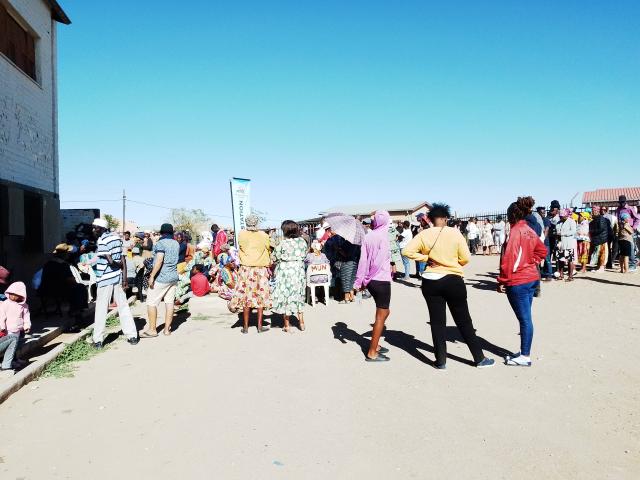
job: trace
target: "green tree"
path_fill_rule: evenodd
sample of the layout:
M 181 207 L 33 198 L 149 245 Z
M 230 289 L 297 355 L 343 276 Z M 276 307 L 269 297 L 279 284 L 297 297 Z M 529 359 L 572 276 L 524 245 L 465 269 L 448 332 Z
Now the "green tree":
M 117 230 L 120 224 L 120 221 L 113 216 L 109 214 L 104 214 L 104 218 L 107 222 L 109 230 L 113 231 Z
M 168 220 L 173 226 L 176 231 L 189 231 L 194 239 L 200 231 L 209 230 L 209 225 L 211 221 L 210 217 L 200 209 L 191 209 L 180 208 L 178 209 L 172 209 Z

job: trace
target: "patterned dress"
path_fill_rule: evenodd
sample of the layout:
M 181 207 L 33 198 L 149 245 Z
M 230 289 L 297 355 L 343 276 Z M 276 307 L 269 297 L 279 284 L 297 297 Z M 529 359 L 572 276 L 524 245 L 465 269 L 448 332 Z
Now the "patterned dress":
M 273 293 L 273 312 L 285 315 L 291 315 L 304 311 L 306 282 L 305 275 L 304 262 L 307 252 L 307 245 L 304 239 L 300 238 L 290 239 L 283 239 L 274 250 L 274 254 L 277 264 L 275 275 L 276 281 Z

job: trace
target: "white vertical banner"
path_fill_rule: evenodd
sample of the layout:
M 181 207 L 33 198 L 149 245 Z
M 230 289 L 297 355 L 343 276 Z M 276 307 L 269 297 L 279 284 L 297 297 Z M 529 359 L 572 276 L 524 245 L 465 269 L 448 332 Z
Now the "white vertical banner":
M 233 220 L 235 240 L 235 244 L 237 247 L 237 240 L 239 232 L 245 228 L 245 218 L 251 214 L 250 197 L 250 179 L 246 179 L 233 177 L 230 181 L 231 197 L 232 204 Z

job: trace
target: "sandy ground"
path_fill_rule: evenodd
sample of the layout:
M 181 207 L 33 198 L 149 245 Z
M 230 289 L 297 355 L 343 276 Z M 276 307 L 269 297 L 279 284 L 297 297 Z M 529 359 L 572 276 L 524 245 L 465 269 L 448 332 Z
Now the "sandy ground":
M 358 342 L 367 342 L 359 335 L 369 332 L 374 309 L 372 300 L 361 304 L 318 306 L 307 310 L 307 332 L 286 334 L 279 330 L 242 335 L 220 301 L 211 298 L 192 307 L 193 315 L 169 337 L 145 340 L 133 348 L 119 339 L 105 352 L 80 365 L 73 379 L 43 379 L 27 386 L 0 407 L 0 479 L 235 479 L 346 479 L 364 475 L 389 478 L 524 479 L 640 479 L 640 357 L 639 348 L 640 275 L 590 274 L 571 283 L 544 284 L 542 298 L 535 301 L 534 367 L 527 369 L 500 365 L 481 371 L 455 359 L 470 360 L 469 351 L 450 327 L 448 371 L 438 371 L 429 366 L 433 357 L 425 304 L 418 288 L 395 283 L 386 340 L 392 361 L 386 364 L 366 364 Z M 499 348 L 518 349 L 517 324 L 505 296 L 494 292 L 491 274 L 497 266 L 497 258 L 475 258 L 467 270 L 471 310 L 478 333 L 487 341 L 488 356 L 498 359 Z

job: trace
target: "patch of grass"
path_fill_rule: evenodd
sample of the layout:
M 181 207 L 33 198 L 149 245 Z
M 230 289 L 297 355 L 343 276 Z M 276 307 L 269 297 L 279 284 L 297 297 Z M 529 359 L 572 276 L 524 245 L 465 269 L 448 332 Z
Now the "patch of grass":
M 213 317 L 205 315 L 201 313 L 197 313 L 197 314 L 190 316 L 189 319 L 192 320 L 201 321 L 212 320 Z
M 115 315 L 108 316 L 106 320 L 106 328 L 114 327 L 119 325 L 120 324 L 118 315 L 114 314 Z
M 76 367 L 75 363 L 87 360 L 99 353 L 92 345 L 81 339 L 71 344 L 67 345 L 56 359 L 46 366 L 41 376 L 58 378 L 69 377 L 73 377 L 73 372 Z

